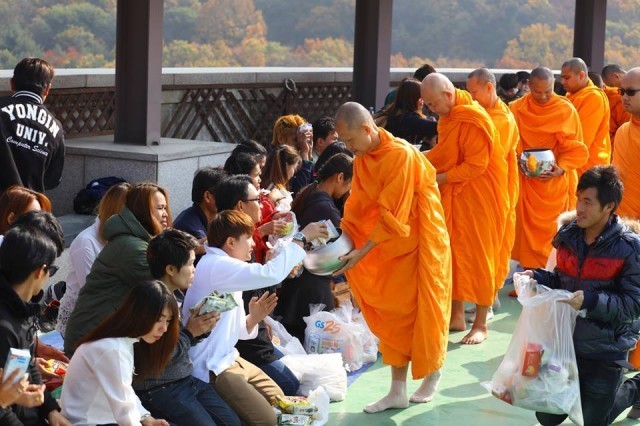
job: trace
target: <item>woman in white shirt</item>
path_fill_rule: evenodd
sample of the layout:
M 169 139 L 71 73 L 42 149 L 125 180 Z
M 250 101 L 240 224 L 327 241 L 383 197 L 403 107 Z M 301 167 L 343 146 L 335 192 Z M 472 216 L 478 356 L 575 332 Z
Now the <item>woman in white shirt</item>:
M 120 211 L 124 205 L 127 192 L 131 185 L 127 183 L 120 183 L 111 187 L 105 194 L 97 207 L 98 215 L 93 225 L 87 228 L 77 235 L 71 244 L 69 250 L 70 268 L 66 283 L 66 291 L 60 302 L 56 327 L 62 336 L 65 336 L 67 322 L 75 306 L 80 290 L 84 285 L 87 277 L 96 258 L 106 243 L 102 235 L 102 230 L 107 219 Z
M 179 313 L 176 299 L 162 282 L 154 281 L 141 284 L 133 288 L 119 309 L 79 341 L 79 345 L 72 358 L 67 371 L 61 397 L 62 414 L 76 426 L 115 424 L 119 425 L 170 426 L 165 420 L 154 419 L 141 404 L 132 387 L 133 374 L 140 379 L 158 376 L 168 363 L 179 336 Z M 134 370 L 134 351 L 136 361 Z
M 254 225 L 248 214 L 234 210 L 226 210 L 219 213 L 209 225 L 207 251 L 196 267 L 194 282 L 186 295 L 183 307 L 183 323 L 188 322 L 190 309 L 204 297 L 216 290 L 222 294 L 231 293 L 238 306 L 221 314 L 219 321 L 208 337 L 189 351 L 193 365 L 193 376 L 212 384 L 245 424 L 273 426 L 277 421 L 270 405 L 278 394 L 282 397 L 282 390 L 259 368 L 240 357 L 235 347 L 239 339 L 251 339 L 256 337 L 259 323 L 273 310 L 277 301 L 275 294 L 264 293 L 260 298 L 254 297 L 249 304 L 249 315 L 245 314 L 242 291 L 264 288 L 280 283 L 306 255 L 303 247 L 306 241 L 328 236 L 326 223 L 312 223 L 296 234 L 293 240 L 276 256 L 265 264 L 247 263 L 255 244 L 252 237 Z M 247 200 L 256 203 L 260 200 Z

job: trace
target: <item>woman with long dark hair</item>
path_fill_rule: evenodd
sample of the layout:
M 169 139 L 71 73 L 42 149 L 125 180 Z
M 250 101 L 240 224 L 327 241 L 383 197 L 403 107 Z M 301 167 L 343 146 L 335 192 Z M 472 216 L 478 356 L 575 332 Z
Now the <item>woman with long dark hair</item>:
M 432 142 L 437 134 L 437 122 L 429 119 L 423 114 L 423 102 L 421 98 L 421 83 L 417 79 L 411 78 L 407 78 L 402 81 L 398 89 L 396 98 L 392 104 L 386 109 L 386 123 L 383 127 L 395 136 L 404 139 L 412 144 L 422 144 Z
M 73 424 L 86 425 L 104 425 L 108 424 L 129 425 L 137 424 L 150 425 L 169 425 L 167 421 L 154 419 L 142 405 L 131 385 L 134 377 L 138 380 L 158 376 L 169 362 L 179 335 L 179 313 L 176 299 L 161 281 L 140 283 L 131 290 L 118 310 L 78 341 L 77 349 L 68 367 L 61 397 L 62 412 Z
M 329 219 L 337 229 L 340 225 L 341 215 L 335 203 L 349 192 L 353 173 L 352 158 L 345 154 L 336 154 L 329 159 L 318 172 L 317 181 L 304 188 L 295 199 L 292 205 L 292 209 L 301 228 L 310 223 Z M 305 330 L 306 326 L 303 317 L 310 315 L 309 304 L 325 304 L 325 310 L 330 310 L 334 308 L 333 296 L 331 290 L 331 277 L 314 275 L 305 269 L 299 277 L 284 280 L 279 297 L 279 302 L 276 308 L 276 315 L 283 316 L 282 323 L 291 334 L 304 342 Z
M 79 293 L 76 305 L 68 320 L 64 340 L 66 354 L 71 355 L 75 349 L 77 341 L 117 309 L 131 288 L 151 278 L 146 257 L 146 253 L 149 240 L 172 224 L 167 191 L 153 182 L 143 182 L 132 185 L 126 196 L 125 205 L 120 212 L 107 220 L 102 232 L 103 238 L 108 241 L 96 259 L 83 287 Z
M 265 166 L 262 171 L 261 184 L 261 188 L 271 191 L 269 195 L 276 211 L 289 211 L 292 200 L 290 191 L 290 182 L 296 173 L 300 165 L 301 159 L 300 155 L 296 149 L 286 145 L 280 145 L 270 152 L 267 158 Z

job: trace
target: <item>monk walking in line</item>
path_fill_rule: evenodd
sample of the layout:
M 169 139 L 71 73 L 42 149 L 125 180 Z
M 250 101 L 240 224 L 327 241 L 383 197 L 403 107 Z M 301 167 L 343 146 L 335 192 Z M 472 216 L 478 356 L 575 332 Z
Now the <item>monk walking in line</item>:
M 371 330 L 380 340 L 379 348 L 384 363 L 391 366 L 392 379 L 390 391 L 384 398 L 365 407 L 364 412 L 373 413 L 392 408 L 406 408 L 410 402 L 429 402 L 436 390 L 447 349 L 451 300 L 451 255 L 448 236 L 434 168 L 416 148 L 375 125 L 370 113 L 358 103 L 348 102 L 339 108 L 336 118 L 336 130 L 349 149 L 355 154 L 351 193 L 347 201 L 341 226 L 354 242 L 355 250 L 343 257 L 347 262 L 335 275 L 345 272 L 356 300 Z M 406 381 L 410 361 L 413 379 L 424 379 L 412 398 L 407 398 Z
M 569 209 L 570 180 L 569 175 L 587 162 L 589 153 L 582 139 L 582 131 L 578 113 L 569 100 L 554 93 L 554 75 L 548 68 L 540 67 L 533 70 L 529 81 L 530 93 L 508 105 L 515 117 L 520 139 L 517 150 L 518 158 L 524 150 L 537 149 L 547 149 L 552 151 L 555 157 L 555 164 L 552 170 L 544 173 L 538 177 L 528 177 L 520 172 L 520 188 L 519 199 L 516 209 L 516 233 L 512 258 L 518 261 L 525 269 L 544 268 L 552 248 L 551 242 L 557 231 L 557 219 L 559 215 Z M 575 193 L 575 187 L 571 190 Z
M 610 164 L 611 154 L 611 145 L 609 132 L 610 114 L 609 100 L 603 90 L 594 85 L 588 76 L 588 69 L 584 61 L 579 58 L 574 58 L 563 63 L 561 71 L 562 86 L 567 92 L 566 96 L 576 109 L 580 118 L 583 136 L 583 141 L 589 151 L 589 157 L 587 162 L 584 166 L 577 168 L 578 176 L 593 166 Z M 575 183 L 577 184 L 577 177 Z
M 616 149 L 612 164 L 616 167 L 624 187 L 624 196 L 617 211 L 618 215 L 635 219 L 640 219 L 640 169 L 639 165 L 640 153 L 640 67 L 629 70 L 623 77 L 620 89 L 622 101 L 625 109 L 631 116 L 630 121 L 623 123 L 616 133 Z
M 497 96 L 496 81 L 494 74 L 486 68 L 478 68 L 469 74 L 467 81 L 467 89 L 471 94 L 472 98 L 480 104 L 488 113 L 498 132 L 498 138 L 494 144 L 494 148 L 505 161 L 507 169 L 507 185 L 508 203 L 502 241 L 500 245 L 499 255 L 496 261 L 496 277 L 494 290 L 497 298 L 497 292 L 503 285 L 509 271 L 509 263 L 514 242 L 516 216 L 515 209 L 517 204 L 519 191 L 519 182 L 518 161 L 516 152 L 519 136 L 515 120 L 508 106 Z
M 610 137 L 613 152 L 614 148 L 615 135 L 618 128 L 630 119 L 630 114 L 626 110 L 622 102 L 622 97 L 617 90 L 621 87 L 622 78 L 625 76 L 626 72 L 623 68 L 615 64 L 609 64 L 604 67 L 601 74 L 605 85 L 604 90 L 608 98 L 610 107 Z
M 479 344 L 487 338 L 486 317 L 496 295 L 496 262 L 499 258 L 509 204 L 506 160 L 500 149 L 494 149 L 498 134 L 494 124 L 485 110 L 473 100 L 468 92 L 456 89 L 448 78 L 436 72 L 426 77 L 421 86 L 421 95 L 426 106 L 440 116 L 438 127 L 439 143 L 425 155 L 437 170 L 436 180 L 439 186 L 453 253 L 453 297 L 450 330 L 462 331 L 466 329 L 464 302 L 476 303 L 476 316 L 470 332 L 461 340 L 461 344 Z

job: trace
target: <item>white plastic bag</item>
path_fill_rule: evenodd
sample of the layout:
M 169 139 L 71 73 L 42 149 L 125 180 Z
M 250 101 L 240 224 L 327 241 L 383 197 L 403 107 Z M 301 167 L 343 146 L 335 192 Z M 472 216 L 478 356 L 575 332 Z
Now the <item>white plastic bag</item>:
M 324 305 L 310 305 L 310 316 L 303 318 L 307 325 L 305 332 L 305 342 L 304 347 L 308 354 L 342 353 L 346 371 L 356 371 L 362 367 L 364 350 L 363 345 L 364 331 L 361 326 L 352 322 L 348 308 L 341 307 L 330 312 L 322 311 Z
M 330 400 L 329 396 L 326 391 L 321 385 L 319 387 L 310 392 L 308 396 L 307 400 L 318 408 L 318 412 L 315 419 L 312 424 L 312 426 L 321 426 L 325 425 L 328 421 L 329 415 L 329 410 Z
M 345 399 L 347 388 L 347 375 L 343 365 L 342 355 L 338 353 L 332 354 L 287 355 L 280 359 L 292 372 L 300 382 L 300 386 L 298 392 L 303 395 L 308 396 L 310 392 L 320 386 L 322 386 L 328 394 L 331 401 L 341 401 Z
M 279 322 L 268 316 L 264 320 L 267 325 L 271 327 L 272 335 L 272 342 L 275 348 L 279 350 L 284 355 L 306 355 L 304 348 L 298 339 L 289 334 L 283 325 Z
M 518 290 L 518 300 L 523 306 L 522 312 L 515 327 L 511 341 L 501 364 L 493 376 L 490 386 L 491 393 L 498 398 L 512 405 L 531 410 L 554 414 L 567 414 L 574 423 L 582 425 L 583 421 L 577 365 L 573 341 L 573 333 L 578 313 L 571 305 L 557 301 L 571 297 L 571 293 L 563 290 L 551 290 L 525 275 L 515 273 L 513 282 Z
M 353 314 L 353 321 L 364 329 L 363 336 L 363 363 L 372 363 L 377 361 L 378 353 L 378 347 L 379 339 L 372 333 L 367 324 L 361 312 L 358 311 Z M 347 305 L 352 305 L 349 301 Z

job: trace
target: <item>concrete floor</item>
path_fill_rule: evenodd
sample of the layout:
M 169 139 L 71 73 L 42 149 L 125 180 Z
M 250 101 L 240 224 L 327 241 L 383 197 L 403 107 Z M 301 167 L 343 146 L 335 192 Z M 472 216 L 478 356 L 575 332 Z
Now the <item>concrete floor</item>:
M 490 395 L 479 383 L 489 381 L 500 363 L 508 345 L 521 308 L 516 299 L 508 297 L 506 293 L 514 287 L 509 285 L 502 289 L 499 296 L 503 305 L 489 324 L 489 338 L 483 344 L 472 346 L 463 346 L 458 343 L 466 332 L 455 332 L 450 334 L 448 352 L 439 389 L 433 401 L 425 404 L 411 404 L 409 408 L 404 410 L 390 410 L 375 414 L 366 414 L 361 410 L 366 404 L 376 401 L 388 392 L 390 381 L 390 368 L 382 365 L 380 360 L 355 380 L 348 390 L 345 401 L 330 404 L 330 425 L 365 425 L 369 426 L 408 425 L 456 425 L 526 426 L 538 424 L 533 412 L 511 406 Z M 619 425 L 635 425 L 640 423 L 636 421 L 625 419 L 626 411 L 614 424 Z M 409 396 L 418 386 L 420 381 L 410 381 L 408 385 Z

